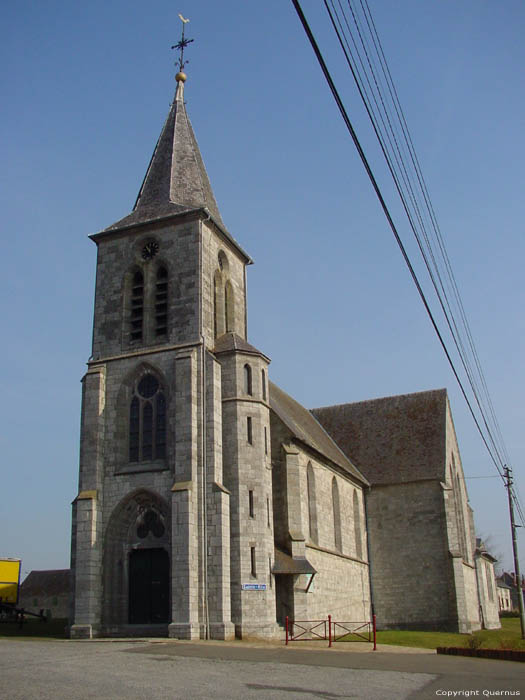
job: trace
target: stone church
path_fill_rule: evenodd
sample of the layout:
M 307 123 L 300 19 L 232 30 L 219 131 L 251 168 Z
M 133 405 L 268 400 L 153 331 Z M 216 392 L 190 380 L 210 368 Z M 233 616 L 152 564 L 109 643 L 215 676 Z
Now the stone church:
M 90 237 L 98 247 L 92 352 L 83 381 L 79 489 L 73 504 L 72 551 L 73 590 L 70 633 L 72 637 L 159 635 L 183 638 L 281 637 L 285 618 L 308 620 L 368 621 L 374 608 L 380 627 L 413 627 L 470 630 L 480 626 L 480 595 L 477 589 L 473 525 L 446 391 L 439 391 L 308 411 L 269 380 L 269 357 L 247 341 L 246 269 L 253 262 L 223 223 L 183 101 L 186 75 L 178 73 L 176 93 L 131 214 Z

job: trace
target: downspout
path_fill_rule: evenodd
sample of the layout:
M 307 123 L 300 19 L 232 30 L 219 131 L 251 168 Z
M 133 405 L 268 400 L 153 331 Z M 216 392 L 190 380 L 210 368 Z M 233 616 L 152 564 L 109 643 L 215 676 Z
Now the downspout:
M 367 495 L 366 497 L 365 492 L 363 489 L 363 499 L 365 519 L 366 540 L 369 578 L 370 601 L 371 611 L 371 619 L 375 615 L 374 596 L 373 590 L 372 569 L 372 562 L 370 554 L 370 540 L 368 522 Z M 371 490 L 371 486 L 369 485 L 367 493 L 369 494 Z
M 199 292 L 200 296 L 199 311 L 199 325 L 201 344 L 201 438 L 201 455 L 202 471 L 201 475 L 202 491 L 202 519 L 201 523 L 202 531 L 203 590 L 203 604 L 205 619 L 205 639 L 209 640 L 208 569 L 208 541 L 207 518 L 207 434 L 206 409 L 207 405 L 206 398 L 206 348 L 203 330 L 203 314 L 202 310 L 203 298 L 203 225 L 201 220 L 200 230 L 199 253 L 200 281 Z M 208 212 L 207 222 L 211 217 Z
M 201 438 L 202 460 L 202 528 L 203 533 L 202 544 L 204 587 L 205 636 L 209 640 L 209 618 L 208 595 L 208 564 L 207 560 L 208 554 L 207 508 L 207 453 L 206 396 L 206 356 L 205 339 L 201 332 L 201 355 L 202 359 L 201 376 L 202 433 Z

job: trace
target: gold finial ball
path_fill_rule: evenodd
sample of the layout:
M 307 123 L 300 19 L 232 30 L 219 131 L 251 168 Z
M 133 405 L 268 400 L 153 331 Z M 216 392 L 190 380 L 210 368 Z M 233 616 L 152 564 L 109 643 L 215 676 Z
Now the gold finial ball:
M 185 82 L 187 78 L 187 75 L 183 72 L 181 71 L 176 74 L 175 79 L 178 83 L 180 80 L 181 82 Z

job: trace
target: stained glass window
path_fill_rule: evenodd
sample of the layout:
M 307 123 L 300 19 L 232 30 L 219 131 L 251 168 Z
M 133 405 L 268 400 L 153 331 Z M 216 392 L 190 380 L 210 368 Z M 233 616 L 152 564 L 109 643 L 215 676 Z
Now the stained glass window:
M 151 461 L 165 458 L 166 450 L 166 400 L 158 380 L 153 374 L 149 373 L 144 375 L 136 382 L 130 406 L 129 439 L 129 462 Z

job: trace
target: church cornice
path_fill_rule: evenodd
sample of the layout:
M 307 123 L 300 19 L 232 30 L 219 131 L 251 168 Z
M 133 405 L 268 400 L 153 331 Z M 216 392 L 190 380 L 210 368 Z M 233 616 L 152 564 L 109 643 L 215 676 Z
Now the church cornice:
M 134 351 L 123 352 L 117 355 L 103 357 L 90 359 L 87 363 L 89 369 L 96 366 L 113 361 L 138 357 L 160 353 L 165 353 L 171 351 L 179 351 L 188 348 L 194 348 L 202 346 L 202 340 L 199 340 L 188 343 L 168 345 L 163 345 L 150 348 L 145 348 L 143 347 Z
M 181 222 L 185 220 L 200 220 L 206 222 L 210 222 L 215 228 L 218 234 L 238 252 L 244 259 L 246 264 L 253 264 L 253 260 L 242 248 L 228 231 L 217 221 L 206 207 L 201 207 L 181 212 L 176 212 L 147 219 L 143 221 L 137 221 L 115 226 L 89 235 L 89 238 L 94 241 L 98 246 L 98 241 L 119 237 L 126 235 L 134 229 L 141 230 L 145 228 L 151 229 L 152 226 L 161 226 L 171 221 Z

